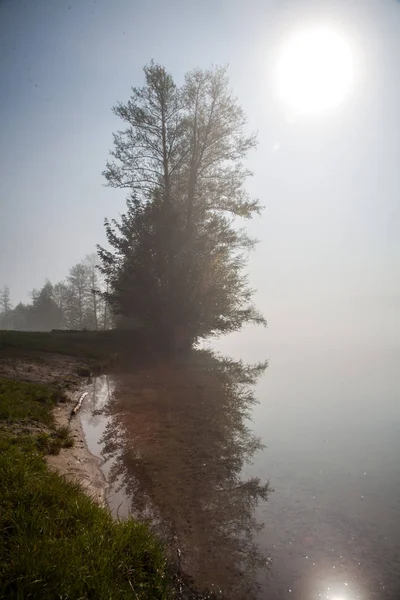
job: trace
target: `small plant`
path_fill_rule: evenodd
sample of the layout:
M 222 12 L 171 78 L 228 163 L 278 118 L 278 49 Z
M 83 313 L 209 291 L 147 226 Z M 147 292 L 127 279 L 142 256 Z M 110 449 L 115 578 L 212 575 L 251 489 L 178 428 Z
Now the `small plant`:
M 74 446 L 74 441 L 67 426 L 63 426 L 51 432 L 41 432 L 36 437 L 36 445 L 39 450 L 46 454 L 59 455 L 61 448 L 70 448 Z
M 58 439 L 59 439 L 61 443 L 63 448 L 69 448 L 73 447 L 74 443 L 70 430 L 68 426 L 60 426 L 56 431 L 56 435 Z
M 60 426 L 57 430 L 57 435 L 60 439 L 65 441 L 70 435 L 70 431 L 68 427 L 69 426 Z
M 47 433 L 42 432 L 36 436 L 36 440 L 37 446 L 39 450 L 46 454 L 59 455 L 60 451 L 63 446 L 63 441 L 54 435 Z
M 68 437 L 64 442 L 63 444 L 63 448 L 70 448 L 74 446 L 74 439 L 72 437 Z

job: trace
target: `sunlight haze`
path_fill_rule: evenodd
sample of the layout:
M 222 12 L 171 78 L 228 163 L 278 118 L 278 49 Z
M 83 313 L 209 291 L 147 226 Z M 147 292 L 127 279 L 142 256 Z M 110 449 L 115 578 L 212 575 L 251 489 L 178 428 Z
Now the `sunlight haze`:
M 399 145 L 398 141 L 400 90 L 398 77 L 400 8 L 397 2 L 316 3 L 270 2 L 175 3 L 147 2 L 42 2 L 4 2 L 0 3 L 2 56 L 0 70 L 2 83 L 0 156 L 2 161 L 0 282 L 10 286 L 12 301 L 27 300 L 30 289 L 40 287 L 46 277 L 53 281 L 64 278 L 70 266 L 104 240 L 103 217 L 114 217 L 123 210 L 125 194 L 105 187 L 102 174 L 112 142 L 112 132 L 119 126 L 110 109 L 119 100 L 126 100 L 131 86 L 140 84 L 142 66 L 152 58 L 163 62 L 179 81 L 187 68 L 229 63 L 230 81 L 249 118 L 249 131 L 259 130 L 259 146 L 249 165 L 255 174 L 247 187 L 266 206 L 261 218 L 250 222 L 250 230 L 260 241 L 250 261 L 251 284 L 258 290 L 256 301 L 268 319 L 271 333 L 280 319 L 288 335 L 295 325 L 314 335 L 319 330 L 329 333 L 354 325 L 354 319 L 368 322 L 370 334 L 398 327 L 393 321 L 400 294 L 397 273 L 399 268 Z M 341 106 L 317 120 L 288 120 L 274 81 L 277 49 L 287 42 L 289 33 L 309 22 L 310 15 L 319 23 L 343 22 L 343 31 L 354 33 L 351 42 L 369 69 L 361 84 L 355 85 Z M 334 65 L 333 93 L 341 91 L 341 54 Z M 335 52 L 329 41 L 324 51 Z
M 0 330 L 0 366 L 11 381 L 4 387 L 5 409 L 0 412 L 16 439 L 24 429 L 30 402 L 20 410 L 13 399 L 31 378 L 55 386 L 40 417 L 51 422 L 50 412 L 73 382 L 86 390 L 80 417 L 69 404 L 59 404 L 66 423 L 82 423 L 73 435 L 92 458 L 73 458 L 78 470 L 93 459 L 102 483 L 99 489 L 118 518 L 140 509 L 171 527 L 171 554 L 189 565 L 206 589 L 224 587 L 228 600 L 308 600 L 319 597 L 334 600 L 400 600 L 400 569 L 400 1 L 389 0 L 0 0 Z M 29 561 L 38 556 L 51 562 L 39 525 L 45 519 L 57 532 L 57 522 L 42 509 L 36 530 L 43 553 L 16 540 L 13 554 L 28 565 L 37 590 L 43 581 Z M 94 561 L 83 582 L 75 576 L 77 564 L 86 573 L 82 548 L 97 543 L 88 532 L 73 567 L 67 561 L 68 585 L 82 585 L 81 597 L 99 582 Z M 67 457 L 67 440 L 39 423 L 30 452 L 38 443 Z M 259 579 L 249 578 L 260 595 L 230 594 L 238 579 L 245 590 L 243 557 L 264 569 Z M 123 559 L 102 562 L 127 577 L 128 595 L 136 574 L 120 542 Z M 58 586 L 53 563 L 44 571 L 62 597 L 76 597 Z M 10 582 L 25 592 L 24 572 L 15 567 Z M 28 493 L 23 490 L 28 528 L 32 525 Z M 9 481 L 28 481 L 28 475 L 14 476 L 12 454 Z M 115 555 L 106 530 L 101 547 Z M 258 240 L 242 265 L 252 239 Z M 62 532 L 51 543 L 65 543 Z M 165 576 L 149 562 L 149 571 Z M 112 473 L 114 488 L 104 480 Z
M 297 113 L 302 114 L 317 114 L 339 106 L 350 92 L 354 77 L 354 59 L 352 50 L 347 40 L 334 27 L 314 26 L 301 28 L 290 36 L 282 45 L 276 68 L 277 72 L 277 86 L 279 94 L 283 101 Z

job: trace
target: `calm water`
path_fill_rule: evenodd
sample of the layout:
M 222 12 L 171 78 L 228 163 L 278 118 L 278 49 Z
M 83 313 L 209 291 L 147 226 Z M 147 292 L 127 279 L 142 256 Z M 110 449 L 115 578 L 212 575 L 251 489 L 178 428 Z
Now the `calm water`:
M 329 598 L 333 600 L 369 600 L 375 598 L 400 599 L 400 397 L 399 350 L 389 346 L 338 346 L 276 347 L 267 374 L 258 386 L 259 405 L 255 408 L 255 430 L 268 443 L 268 449 L 257 457 L 251 471 L 262 477 L 268 476 L 275 489 L 268 502 L 259 505 L 258 518 L 267 525 L 259 538 L 261 545 L 269 548 L 273 559 L 271 586 L 267 588 L 269 598 Z
M 165 372 L 155 378 L 151 372 L 127 373 L 98 379 L 81 418 L 91 450 L 104 458 L 104 470 L 112 482 L 108 498 L 112 509 L 121 516 L 130 513 L 173 524 L 171 538 L 182 551 L 184 567 L 201 583 L 228 590 L 227 598 L 312 599 L 351 600 L 400 599 L 400 397 L 399 350 L 392 345 L 318 345 L 276 345 L 270 355 L 270 365 L 254 390 L 259 403 L 252 408 L 252 430 L 237 435 L 247 418 L 237 419 L 244 402 L 244 388 L 234 383 L 219 384 L 219 365 L 211 365 L 207 380 L 198 380 L 193 373 Z M 253 434 L 260 436 L 267 447 L 260 451 Z M 262 486 L 268 479 L 274 491 L 270 493 Z M 256 593 L 251 585 L 255 580 L 261 586 Z M 107 408 L 102 414 L 93 414 L 94 409 Z M 254 464 L 245 464 L 250 457 Z

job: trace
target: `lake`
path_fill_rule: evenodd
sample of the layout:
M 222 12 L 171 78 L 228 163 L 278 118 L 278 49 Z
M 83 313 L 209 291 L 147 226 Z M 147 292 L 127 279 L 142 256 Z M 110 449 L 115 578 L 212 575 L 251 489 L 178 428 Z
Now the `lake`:
M 140 368 L 97 378 L 81 417 L 90 450 L 104 459 L 103 469 L 110 481 L 109 502 L 114 514 L 123 517 L 129 514 L 152 521 L 197 585 L 232 598 L 364 600 L 400 598 L 400 455 L 399 348 L 393 343 L 334 343 L 273 344 L 269 352 L 269 366 L 250 393 L 252 375 L 236 363 L 225 363 L 205 354 L 199 364 L 185 369 L 161 365 L 156 370 Z M 247 352 L 245 346 L 233 351 L 236 359 Z

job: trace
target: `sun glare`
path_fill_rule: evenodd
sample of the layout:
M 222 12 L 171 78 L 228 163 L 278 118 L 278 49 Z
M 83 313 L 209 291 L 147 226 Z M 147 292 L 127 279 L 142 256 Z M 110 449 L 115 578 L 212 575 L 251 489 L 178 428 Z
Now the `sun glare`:
M 344 36 L 333 28 L 324 26 L 316 26 L 300 30 L 287 39 L 282 45 L 276 66 L 276 74 L 278 93 L 282 101 L 296 114 L 309 115 L 318 114 L 337 107 L 344 101 L 351 89 L 354 77 L 354 61 L 353 52 L 350 44 Z

